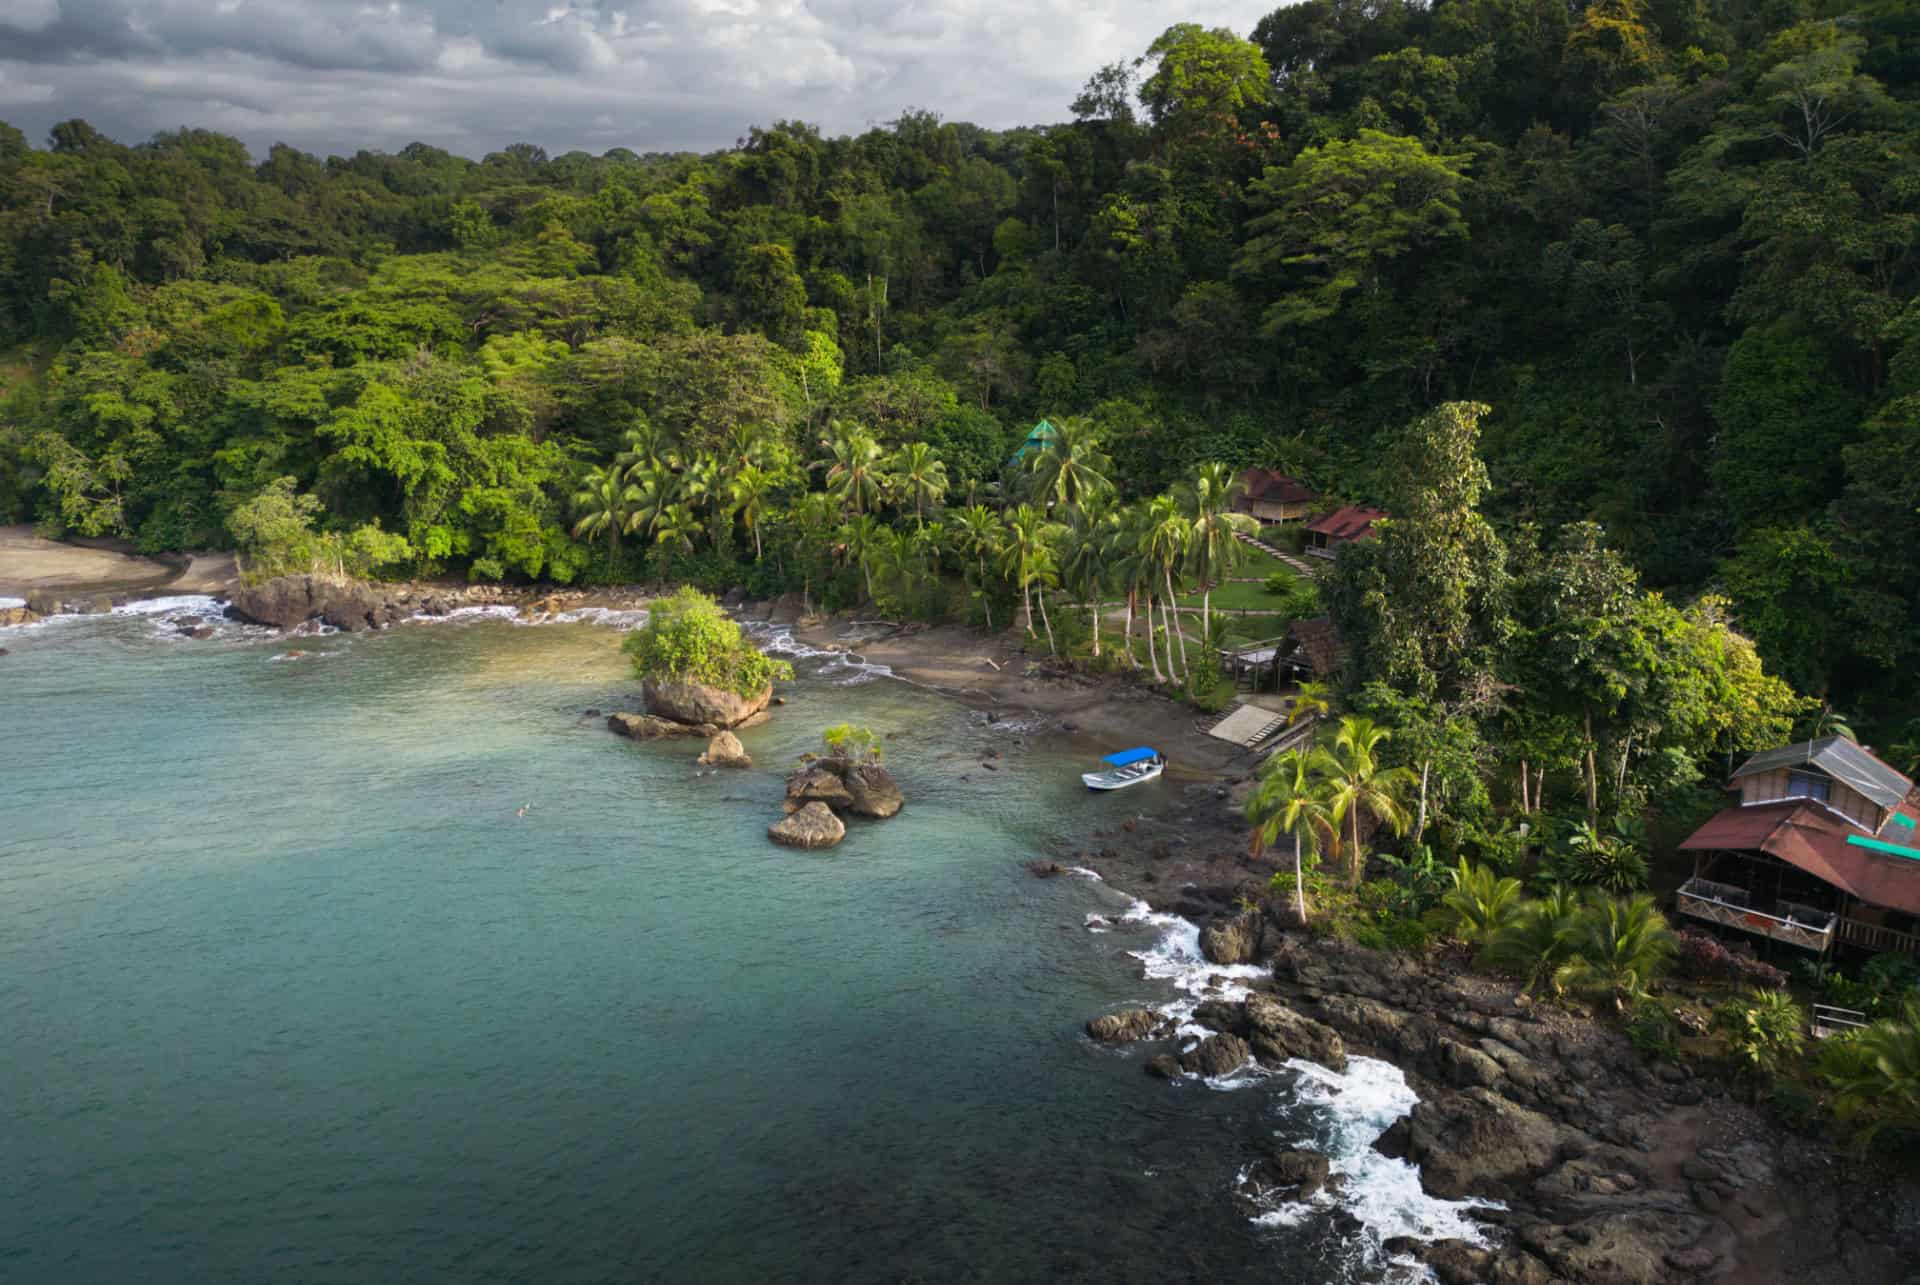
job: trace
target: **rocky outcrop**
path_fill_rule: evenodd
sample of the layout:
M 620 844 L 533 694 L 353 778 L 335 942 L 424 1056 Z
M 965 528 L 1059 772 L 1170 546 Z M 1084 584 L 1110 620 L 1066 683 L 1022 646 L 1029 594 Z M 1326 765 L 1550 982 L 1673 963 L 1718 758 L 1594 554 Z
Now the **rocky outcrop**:
M 1416 1104 L 1409 1116 L 1408 1156 L 1421 1167 L 1422 1185 L 1430 1194 L 1451 1200 L 1475 1195 L 1508 1198 L 1525 1192 L 1560 1160 L 1567 1131 L 1552 1120 L 1482 1087 L 1433 1096 Z
M 1344 1072 L 1348 1063 L 1345 1045 L 1340 1035 L 1329 1026 L 1302 1015 L 1267 995 L 1253 994 L 1245 1003 L 1246 1021 L 1253 1053 L 1264 1062 L 1277 1065 L 1295 1057 L 1313 1062 L 1337 1072 Z
M 751 768 L 752 760 L 737 737 L 731 731 L 720 731 L 711 738 L 706 749 L 697 760 L 700 765 Z
M 1161 1026 L 1163 1021 L 1158 1014 L 1143 1008 L 1130 1008 L 1089 1020 L 1085 1028 L 1089 1037 L 1102 1042 L 1130 1042 L 1145 1039 Z
M 835 809 L 851 808 L 852 796 L 842 776 L 819 765 L 812 765 L 800 769 L 790 776 L 786 785 L 786 801 L 791 812 L 811 803 L 819 803 Z
M 0 627 L 7 627 L 33 624 L 42 619 L 41 614 L 27 607 L 17 607 L 0 609 Z
M 1262 1200 L 1283 1202 L 1308 1200 L 1329 1184 L 1331 1158 L 1317 1151 L 1294 1149 L 1279 1149 L 1249 1166 L 1243 1192 Z
M 885 819 L 896 815 L 904 804 L 903 794 L 885 768 L 878 764 L 857 764 L 847 768 L 843 775 L 843 781 L 851 799 L 850 809 L 859 815 L 875 819 Z
M 1209 961 L 1224 965 L 1248 964 L 1258 960 L 1263 930 L 1264 918 L 1258 911 L 1246 911 L 1229 918 L 1219 918 L 1208 924 L 1201 934 L 1201 952 Z
M 1220 1033 L 1203 1040 L 1194 1048 L 1181 1056 L 1180 1065 L 1185 1071 L 1208 1077 L 1216 1077 L 1228 1075 L 1246 1065 L 1252 1058 L 1251 1050 L 1246 1041 L 1231 1033 Z
M 805 849 L 833 847 L 845 837 L 845 825 L 824 803 L 811 802 L 769 827 L 769 837 L 782 845 Z
M 733 728 L 765 710 L 772 696 L 771 684 L 751 696 L 743 696 L 727 690 L 691 681 L 670 681 L 647 678 L 642 685 L 647 713 L 689 725 L 710 725 L 720 728 Z
M 640 741 L 705 735 L 710 737 L 716 735 L 719 729 L 709 726 L 691 726 L 651 715 L 617 712 L 607 717 L 608 728 L 618 734 Z
M 228 611 L 247 621 L 289 630 L 316 619 L 345 632 L 362 632 L 391 625 L 408 614 L 385 591 L 358 581 L 335 581 L 309 576 L 282 576 L 233 590 Z

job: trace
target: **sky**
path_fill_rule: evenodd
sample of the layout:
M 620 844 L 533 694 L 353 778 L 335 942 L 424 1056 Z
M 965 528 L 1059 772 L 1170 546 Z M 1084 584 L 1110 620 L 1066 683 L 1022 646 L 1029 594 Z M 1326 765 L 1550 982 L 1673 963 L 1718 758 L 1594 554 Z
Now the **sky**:
M 278 141 L 324 156 L 424 141 L 473 158 L 520 140 L 561 152 L 708 150 L 730 146 L 752 125 L 802 118 L 833 134 L 858 132 L 914 108 L 991 127 L 1060 121 L 1089 75 L 1104 63 L 1136 57 L 1175 20 L 1227 27 L 1243 35 L 1282 0 L 1219 0 L 1187 9 L 1135 0 L 0 0 L 0 116 L 41 146 L 51 124 L 79 116 L 120 142 L 141 142 L 159 130 L 191 125 L 234 135 L 260 155 Z

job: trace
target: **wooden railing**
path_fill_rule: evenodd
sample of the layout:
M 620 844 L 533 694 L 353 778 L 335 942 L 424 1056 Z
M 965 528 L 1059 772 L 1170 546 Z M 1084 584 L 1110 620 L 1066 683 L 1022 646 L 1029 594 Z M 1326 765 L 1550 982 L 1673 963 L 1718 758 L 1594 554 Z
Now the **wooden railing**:
M 1812 1009 L 1811 1033 L 1817 1040 L 1862 1029 L 1868 1025 L 1867 1014 L 1862 1011 L 1821 1004 L 1813 1004 Z
M 1758 911 L 1745 904 L 1746 894 L 1741 889 L 1696 878 L 1681 886 L 1676 895 L 1678 911 L 1698 919 L 1777 940 L 1817 953 L 1825 953 L 1833 938 L 1836 916 L 1803 908 L 1800 916 L 1780 916 Z
M 1842 942 L 1877 952 L 1896 952 L 1912 955 L 1920 955 L 1920 936 L 1906 933 L 1844 917 L 1839 920 L 1838 937 Z

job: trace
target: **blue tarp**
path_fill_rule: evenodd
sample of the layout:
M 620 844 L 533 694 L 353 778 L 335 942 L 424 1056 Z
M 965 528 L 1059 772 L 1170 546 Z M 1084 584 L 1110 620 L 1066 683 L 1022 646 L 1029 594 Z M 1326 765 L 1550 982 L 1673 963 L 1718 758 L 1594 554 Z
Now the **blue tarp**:
M 1105 756 L 1101 761 L 1115 767 L 1122 767 L 1159 757 L 1158 751 L 1149 747 L 1138 747 Z

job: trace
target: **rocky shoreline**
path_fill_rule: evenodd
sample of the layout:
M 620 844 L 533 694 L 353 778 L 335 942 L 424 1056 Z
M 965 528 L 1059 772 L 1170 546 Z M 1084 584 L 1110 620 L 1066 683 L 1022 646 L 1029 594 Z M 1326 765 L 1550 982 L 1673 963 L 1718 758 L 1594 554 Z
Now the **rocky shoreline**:
M 1187 787 L 1162 815 L 1133 815 L 1070 859 L 1163 911 L 1200 924 L 1203 955 L 1218 966 L 1264 965 L 1272 976 L 1254 984 L 1215 975 L 1215 998 L 1198 1003 L 1184 1039 L 1150 1009 L 1096 1016 L 1087 1029 L 1094 1040 L 1137 1043 L 1145 1071 L 1163 1077 L 1228 1074 L 1251 1063 L 1275 1070 L 1296 1057 L 1339 1070 L 1350 1054 L 1373 1056 L 1400 1068 L 1420 1102 L 1375 1142 L 1376 1151 L 1417 1164 L 1423 1190 L 1443 1199 L 1477 1198 L 1504 1204 L 1467 1211 L 1487 1229 L 1485 1247 L 1463 1240 L 1388 1242 L 1387 1252 L 1420 1259 L 1443 1284 L 1547 1285 L 1560 1281 L 1613 1285 L 1705 1281 L 1738 1285 L 1794 1279 L 1804 1285 L 1920 1280 L 1920 1193 L 1910 1181 L 1889 1185 L 1858 1159 L 1790 1130 L 1729 1095 L 1725 1082 L 1672 1065 L 1644 1063 L 1621 1032 L 1551 1005 L 1517 1002 L 1514 983 L 1474 971 L 1463 958 L 1438 951 L 1420 960 L 1310 935 L 1279 908 L 1242 909 L 1272 868 L 1249 860 L 1235 806 L 1249 785 L 1245 777 Z M 1240 1165 L 1249 1213 L 1310 1197 L 1330 1181 L 1324 1156 L 1250 1139 Z

